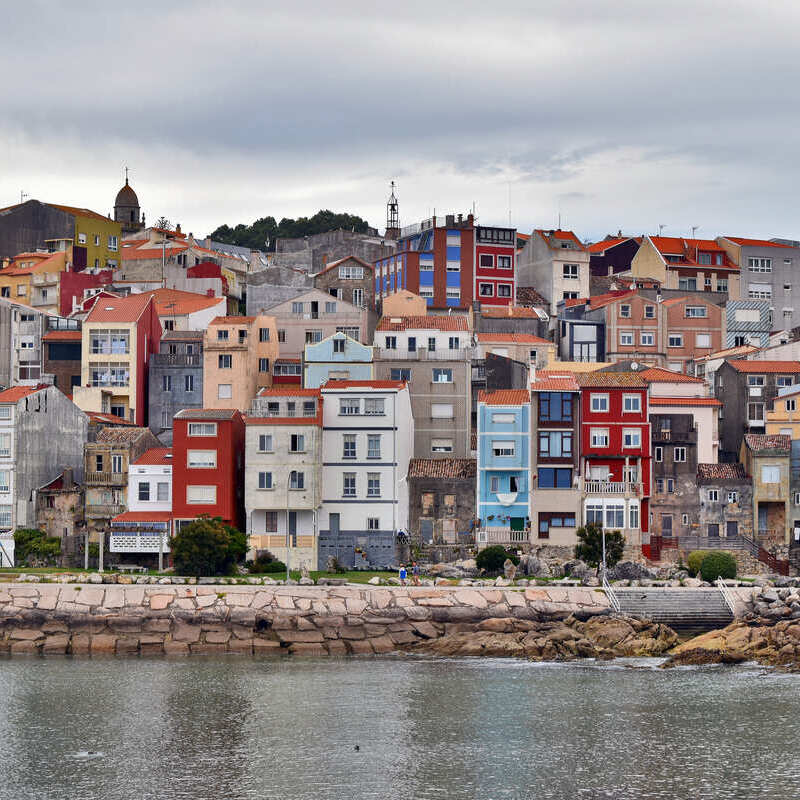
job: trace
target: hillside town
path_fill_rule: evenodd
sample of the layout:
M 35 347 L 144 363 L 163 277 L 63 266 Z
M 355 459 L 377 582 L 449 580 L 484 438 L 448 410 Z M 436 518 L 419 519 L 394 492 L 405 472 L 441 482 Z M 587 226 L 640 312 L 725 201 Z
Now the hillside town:
M 15 565 L 14 531 L 35 528 L 60 539 L 63 566 L 82 566 L 94 545 L 109 565 L 168 566 L 171 536 L 206 514 L 246 533 L 250 559 L 266 551 L 296 569 L 323 570 L 334 561 L 347 569 L 391 569 L 411 559 L 453 561 L 495 544 L 552 557 L 572 558 L 578 529 L 591 522 L 624 534 L 626 558 L 653 566 L 675 563 L 691 550 L 724 549 L 734 553 L 743 571 L 796 575 L 800 564 L 800 297 L 800 241 L 750 238 L 746 229 L 703 239 L 617 232 L 590 243 L 576 230 L 485 226 L 473 211 L 448 213 L 401 225 L 400 202 L 392 186 L 384 230 L 333 230 L 293 239 L 280 237 L 256 250 L 168 226 L 150 226 L 127 176 L 110 212 L 29 199 L 0 211 L 0 566 Z

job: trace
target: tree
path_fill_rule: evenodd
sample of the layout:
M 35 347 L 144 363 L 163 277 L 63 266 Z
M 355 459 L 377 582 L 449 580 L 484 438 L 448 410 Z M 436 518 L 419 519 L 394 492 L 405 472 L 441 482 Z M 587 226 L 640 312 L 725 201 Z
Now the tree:
M 14 532 L 15 549 L 14 554 L 16 563 L 28 566 L 56 566 L 61 553 L 61 540 L 57 537 L 47 537 L 45 530 L 21 528 Z
M 737 571 L 737 563 L 733 555 L 726 551 L 712 551 L 707 553 L 702 562 L 700 569 L 700 574 L 703 580 L 712 583 L 719 577 L 726 579 L 732 579 L 736 577 Z
M 488 573 L 499 572 L 502 568 L 506 559 L 510 559 L 515 565 L 519 563 L 519 558 L 515 553 L 508 551 L 501 545 L 492 545 L 483 549 L 477 554 L 476 561 L 477 568 L 485 570 Z
M 200 576 L 212 576 L 231 574 L 236 563 L 242 560 L 248 548 L 245 534 L 226 524 L 218 517 L 212 518 L 204 516 L 184 526 L 172 539 L 171 550 L 176 574 Z
M 603 549 L 603 527 L 596 523 L 590 523 L 578 529 L 576 533 L 579 541 L 575 548 L 575 557 L 596 568 L 602 563 Z M 622 559 L 625 541 L 624 536 L 620 531 L 610 531 L 605 533 L 606 551 L 606 567 L 611 568 Z
M 166 230 L 170 231 L 173 229 L 172 224 L 168 218 L 162 216 L 157 219 L 155 223 L 155 227 Z

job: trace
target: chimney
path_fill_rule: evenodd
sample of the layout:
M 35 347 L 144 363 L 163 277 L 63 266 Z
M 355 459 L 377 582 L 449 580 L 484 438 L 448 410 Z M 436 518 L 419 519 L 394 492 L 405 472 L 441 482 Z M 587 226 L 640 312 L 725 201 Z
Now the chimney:
M 73 471 L 72 467 L 64 467 L 62 471 L 62 485 L 64 489 L 71 489 L 74 485 L 73 475 Z
M 180 234 L 181 232 L 181 227 L 180 223 L 177 223 L 176 226 L 175 230 L 176 234 Z
M 457 216 L 458 223 L 461 224 L 463 221 L 463 214 L 461 213 L 460 212 Z
M 322 265 L 323 269 L 326 267 L 328 258 L 328 254 L 324 253 L 322 256 Z

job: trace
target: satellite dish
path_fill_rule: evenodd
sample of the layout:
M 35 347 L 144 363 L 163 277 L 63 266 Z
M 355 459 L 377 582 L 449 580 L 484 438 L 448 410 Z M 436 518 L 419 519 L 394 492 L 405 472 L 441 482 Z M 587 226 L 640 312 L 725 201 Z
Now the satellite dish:
M 639 367 L 639 366 L 638 362 L 634 361 L 632 362 L 631 363 L 631 368 L 633 371 L 637 371 Z

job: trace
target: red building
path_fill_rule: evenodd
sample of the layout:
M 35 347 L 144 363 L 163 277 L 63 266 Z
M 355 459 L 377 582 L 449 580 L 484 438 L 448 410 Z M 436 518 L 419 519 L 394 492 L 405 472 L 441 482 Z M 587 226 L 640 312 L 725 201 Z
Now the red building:
M 651 440 L 648 413 L 648 384 L 639 374 L 632 372 L 608 372 L 598 371 L 576 376 L 581 389 L 581 461 L 580 465 L 585 522 L 599 522 L 608 530 L 622 530 L 630 546 L 640 547 L 649 529 L 649 499 L 651 492 Z
M 177 412 L 173 424 L 173 516 L 177 530 L 183 524 L 204 515 L 221 517 L 224 522 L 244 531 L 244 453 L 245 427 L 242 415 L 238 410 L 214 409 L 192 409 Z
M 113 280 L 113 270 L 108 269 L 94 272 L 84 271 L 68 271 L 61 273 L 59 289 L 59 315 L 68 316 L 78 307 L 85 298 L 87 290 L 95 290 L 110 285 Z
M 515 268 L 516 244 L 516 233 L 515 229 L 475 226 L 475 253 L 474 257 L 475 275 L 474 298 L 481 301 L 482 306 L 504 306 L 513 305 L 516 292 Z

